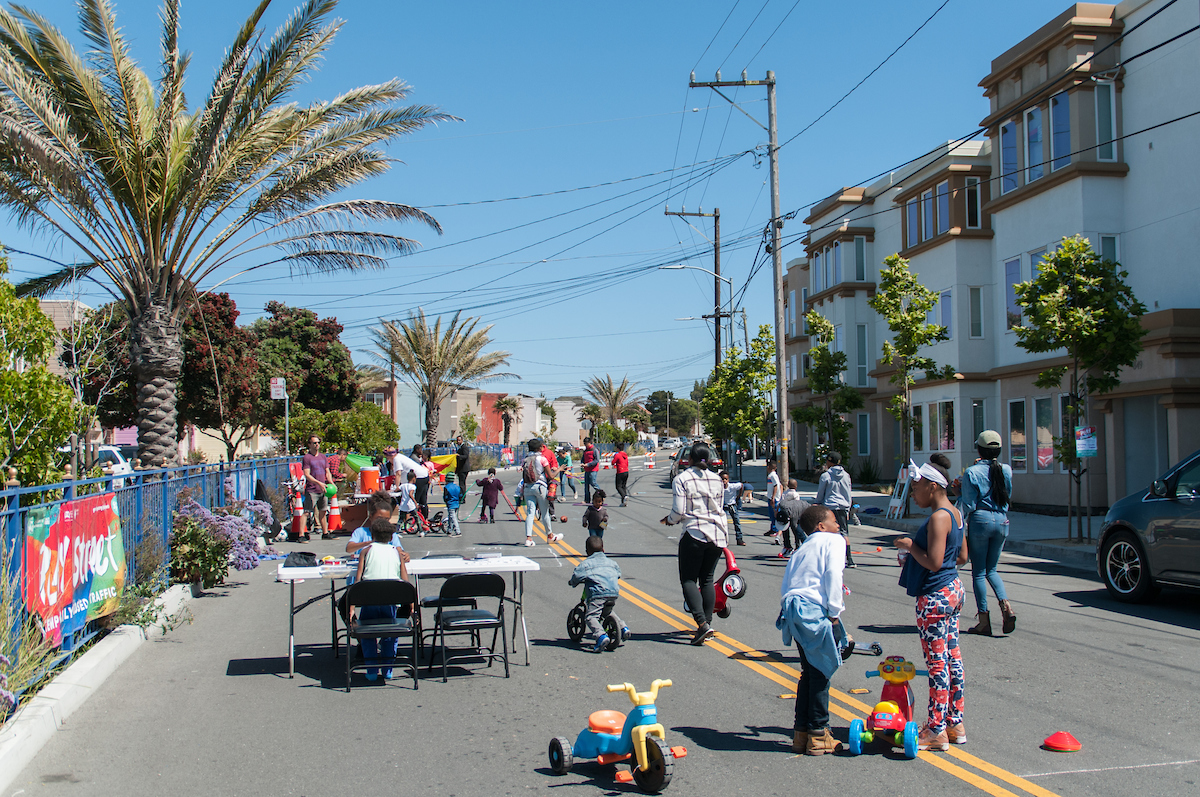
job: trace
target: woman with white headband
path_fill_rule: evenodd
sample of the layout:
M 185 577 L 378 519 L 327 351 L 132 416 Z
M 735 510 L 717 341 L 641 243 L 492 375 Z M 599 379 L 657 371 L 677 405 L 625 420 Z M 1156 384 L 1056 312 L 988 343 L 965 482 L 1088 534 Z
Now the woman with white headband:
M 931 515 L 912 538 L 902 537 L 894 542 L 901 551 L 902 569 L 900 583 L 916 601 L 916 621 L 927 666 L 929 685 L 928 720 L 917 739 L 920 750 L 947 751 L 950 743 L 963 744 L 966 740 L 963 718 L 964 673 L 959 644 L 959 613 L 965 598 L 964 588 L 957 571 L 962 550 L 964 527 L 962 516 L 947 497 L 949 475 L 944 467 L 930 462 L 919 466 L 910 461 L 913 495 L 919 507 L 933 509 Z

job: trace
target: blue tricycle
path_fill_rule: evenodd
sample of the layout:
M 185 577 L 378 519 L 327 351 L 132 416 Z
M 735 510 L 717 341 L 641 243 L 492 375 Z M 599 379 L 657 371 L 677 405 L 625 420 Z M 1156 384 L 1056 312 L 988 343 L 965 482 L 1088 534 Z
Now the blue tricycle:
M 579 733 L 574 746 L 564 737 L 554 737 L 549 744 L 549 766 L 555 774 L 564 774 L 571 770 L 576 756 L 582 759 L 594 758 L 601 764 L 613 764 L 635 758 L 631 772 L 619 771 L 615 778 L 620 782 L 634 781 L 644 793 L 659 793 L 669 785 L 672 777 L 674 759 L 686 757 L 687 752 L 684 746 L 667 747 L 663 726 L 657 722 L 656 698 L 659 688 L 672 686 L 672 681 L 655 679 L 649 692 L 638 693 L 632 684 L 607 685 L 608 692 L 626 692 L 635 708 L 627 715 L 615 710 L 594 711 L 588 718 L 588 727 Z

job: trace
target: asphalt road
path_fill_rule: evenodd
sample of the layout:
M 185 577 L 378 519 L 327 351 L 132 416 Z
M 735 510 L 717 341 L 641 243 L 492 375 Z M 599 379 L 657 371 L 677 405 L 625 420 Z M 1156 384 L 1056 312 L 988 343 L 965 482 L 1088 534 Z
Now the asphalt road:
M 274 562 L 232 577 L 229 585 L 190 603 L 194 621 L 139 649 L 20 775 L 10 795 L 306 795 L 410 793 L 448 795 L 516 794 L 565 787 L 570 795 L 637 793 L 636 786 L 614 782 L 614 767 L 579 762 L 568 776 L 553 776 L 547 765 L 546 746 L 552 736 L 574 737 L 594 709 L 628 710 L 628 700 L 603 686 L 627 681 L 644 690 L 655 677 L 674 680 L 657 701 L 668 744 L 687 746 L 667 793 L 964 795 L 1108 795 L 1197 793 L 1200 765 L 1195 729 L 1200 596 L 1169 592 L 1156 604 L 1131 608 L 1110 602 L 1100 584 L 1042 562 L 1006 556 L 1002 569 L 1019 618 L 1017 632 L 1008 638 L 963 638 L 969 744 L 909 761 L 874 746 L 863 756 L 796 757 L 789 751 L 797 661 L 774 627 L 783 562 L 762 535 L 768 527 L 757 500 L 751 508 L 747 547 L 735 549 L 749 586 L 712 643 L 693 649 L 675 567 L 677 528 L 658 525 L 670 500 L 665 469 L 633 472 L 630 508 L 611 507 L 606 543 L 626 576 L 618 610 L 636 636 L 618 651 L 596 655 L 579 649 L 567 640 L 564 621 L 579 594 L 566 583 L 584 539 L 580 505 L 568 506 L 564 543 L 522 548 L 523 526 L 509 514 L 494 526 L 465 522 L 463 538 L 408 538 L 410 553 L 493 550 L 532 555 L 543 569 L 527 577 L 527 615 L 533 643 L 531 666 L 516 665 L 507 681 L 501 668 L 454 668 L 448 685 L 434 677 L 368 685 L 360 674 L 351 695 L 342 691 L 343 676 L 328 647 L 328 602 L 320 599 L 296 620 L 300 654 L 296 679 L 286 678 L 287 586 L 273 582 Z M 878 640 L 887 655 L 904 655 L 922 666 L 911 601 L 896 584 L 899 571 L 888 545 L 895 532 L 860 526 L 851 534 L 860 568 L 847 571 L 847 622 L 861 649 Z M 864 677 L 878 659 L 857 653 L 833 678 L 833 723 L 837 737 L 878 698 L 881 681 Z M 1063 729 L 1082 741 L 1083 751 L 1062 755 L 1038 749 L 1044 738 Z M 326 585 L 312 581 L 298 586 L 300 596 L 317 597 Z M 341 545 L 324 541 L 307 546 L 319 553 L 334 552 Z M 917 679 L 918 708 L 924 705 L 924 679 Z M 605 471 L 600 486 L 610 487 L 613 472 Z

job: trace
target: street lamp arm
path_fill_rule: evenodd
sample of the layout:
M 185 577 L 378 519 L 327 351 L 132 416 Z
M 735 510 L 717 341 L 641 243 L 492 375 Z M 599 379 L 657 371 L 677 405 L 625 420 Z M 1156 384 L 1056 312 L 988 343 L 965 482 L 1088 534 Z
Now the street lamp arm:
M 676 265 L 660 266 L 657 270 L 677 270 L 686 269 L 697 270 L 719 279 L 728 284 L 732 289 L 732 284 L 731 280 L 723 276 L 717 274 L 713 271 L 698 266 L 681 264 Z

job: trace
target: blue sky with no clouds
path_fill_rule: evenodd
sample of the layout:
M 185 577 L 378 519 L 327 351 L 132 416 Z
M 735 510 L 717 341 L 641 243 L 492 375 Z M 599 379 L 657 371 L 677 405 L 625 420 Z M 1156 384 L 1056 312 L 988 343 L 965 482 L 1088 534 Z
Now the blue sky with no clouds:
M 320 72 L 295 95 L 299 101 L 327 98 L 352 87 L 399 77 L 412 86 L 411 102 L 435 105 L 462 119 L 399 140 L 389 152 L 402 163 L 352 193 L 426 207 L 443 225 L 444 236 L 420 227 L 396 228 L 425 247 L 381 273 L 291 279 L 283 269 L 261 269 L 226 284 L 248 323 L 271 298 L 312 309 L 347 325 L 343 338 L 362 362 L 371 346 L 369 327 L 423 306 L 430 315 L 461 310 L 491 325 L 495 346 L 512 352 L 509 369 L 524 378 L 497 383 L 495 388 L 551 396 L 579 394 L 581 381 L 596 373 L 636 379 L 644 389 L 686 391 L 712 368 L 712 326 L 674 319 L 712 312 L 712 278 L 695 271 L 656 271 L 659 264 L 687 263 L 711 269 L 711 220 L 664 217 L 663 209 L 722 210 L 723 267 L 753 330 L 772 319 L 770 263 L 749 280 L 770 211 L 766 160 L 742 154 L 766 143 L 766 132 L 708 89 L 687 89 L 689 71 L 708 81 L 719 67 L 725 79 L 777 73 L 780 142 L 793 137 L 858 82 L 944 1 L 821 3 L 790 0 L 699 2 L 516 2 L 423 3 L 343 0 L 336 12 L 345 25 Z M 977 83 L 989 71 L 990 61 L 1068 7 L 1066 2 L 953 0 L 854 95 L 781 151 L 781 206 L 793 211 L 973 130 L 988 109 Z M 193 55 L 188 94 L 201 97 L 226 46 L 253 4 L 247 0 L 183 0 L 183 44 Z M 113 0 L 145 71 L 157 75 L 157 3 L 152 0 Z M 73 252 L 54 240 L 31 237 L 0 220 L 0 242 L 69 263 Z M 80 43 L 73 2 L 68 0 L 39 0 L 35 7 Z M 747 112 L 766 124 L 765 89 L 728 90 Z M 15 281 L 46 271 L 46 265 L 26 255 L 9 254 Z M 267 27 L 274 31 L 296 4 L 275 0 Z M 801 232 L 799 220 L 790 222 L 784 234 Z

